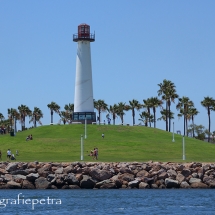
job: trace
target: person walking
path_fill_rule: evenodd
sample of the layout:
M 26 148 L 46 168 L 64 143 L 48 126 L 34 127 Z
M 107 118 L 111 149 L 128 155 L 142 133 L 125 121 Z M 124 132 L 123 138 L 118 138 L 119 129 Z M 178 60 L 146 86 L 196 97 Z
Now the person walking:
M 104 133 L 102 133 L 102 137 L 104 140 Z
M 9 148 L 7 151 L 7 160 L 10 160 L 11 156 L 11 152 Z

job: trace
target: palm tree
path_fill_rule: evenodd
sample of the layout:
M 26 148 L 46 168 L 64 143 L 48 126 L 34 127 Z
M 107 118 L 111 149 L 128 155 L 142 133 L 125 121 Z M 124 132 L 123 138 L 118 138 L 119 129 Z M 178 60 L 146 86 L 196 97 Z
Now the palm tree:
M 67 106 L 67 103 L 64 107 L 64 109 L 65 109 L 68 122 L 71 122 L 73 118 L 74 108 L 74 104 L 70 104 L 70 102 Z
M 188 127 L 187 123 L 188 115 L 188 109 L 193 106 L 194 106 L 193 102 L 187 97 L 182 96 L 184 97 L 180 98 L 179 97 L 179 101 L 177 105 L 176 104 L 176 109 L 180 111 L 180 114 L 178 114 L 179 118 L 180 116 L 184 116 L 184 137 L 185 135 L 185 130 L 187 130 L 187 125 Z M 187 135 L 187 132 L 186 133 Z
M 151 115 L 150 112 L 150 108 L 152 107 L 150 98 L 146 99 L 147 100 L 143 99 L 143 103 L 142 107 L 147 109 L 149 116 Z M 150 126 L 151 128 L 151 121 L 149 121 Z
M 11 109 L 8 109 L 8 118 L 10 122 L 10 127 L 11 129 L 9 130 L 12 130 L 13 126 L 15 123 L 16 116 L 17 114 L 17 110 L 13 108 L 9 108 Z M 16 132 L 16 128 L 14 128 L 15 130 Z
M 166 117 L 171 118 L 169 119 L 174 119 L 174 113 L 170 111 L 170 113 L 168 110 L 164 109 L 160 111 L 161 115 L 161 117 L 156 120 L 160 121 L 161 120 L 166 121 Z
M 178 99 L 178 95 L 176 93 L 175 87 L 174 83 L 169 80 L 164 79 L 163 81 L 164 82 L 157 85 L 161 88 L 158 91 L 158 96 L 162 96 L 162 100 L 166 101 L 166 110 L 169 110 L 167 111 L 166 112 L 166 131 L 168 131 L 168 119 L 169 119 L 169 133 L 171 129 L 171 118 L 167 118 L 169 117 L 167 116 L 170 115 L 171 109 L 170 111 L 171 102 L 174 102 L 177 97 Z M 169 114 L 168 113 L 169 111 Z
M 215 111 L 214 106 L 215 108 L 215 100 L 211 97 L 204 97 L 204 99 L 205 100 L 201 101 L 202 106 L 206 108 L 207 110 L 208 118 L 209 122 L 208 131 L 210 134 L 210 128 L 211 124 L 210 113 L 211 109 L 213 111 Z M 210 135 L 208 135 L 208 142 L 210 142 Z
M 5 119 L 3 114 L 1 112 L 0 114 L 0 120 L 1 122 Z
M 151 115 L 147 112 L 149 111 L 143 111 L 140 115 L 139 113 L 140 119 L 138 119 L 138 120 L 143 122 L 146 127 L 148 126 L 148 122 L 152 122 L 154 119 L 153 120 L 153 115 Z
M 59 115 L 60 117 L 59 124 L 60 124 L 62 120 L 63 122 L 63 123 L 65 126 L 66 122 L 70 122 L 70 114 L 68 112 L 64 111 L 60 111 Z
M 57 103 L 56 103 L 52 101 L 51 103 L 46 106 L 50 109 L 51 115 L 51 124 L 53 124 L 53 114 L 54 112 L 59 114 L 60 112 L 59 113 L 60 107 Z
M 199 112 L 198 111 L 195 107 L 190 107 L 188 110 L 188 114 L 187 112 L 188 116 L 189 117 L 187 118 L 192 120 L 192 126 L 193 124 L 192 129 L 192 133 L 193 135 L 191 136 L 195 137 L 194 126 L 194 116 L 198 115 Z
M 94 107 L 98 112 L 99 117 L 98 115 L 99 123 L 100 125 L 100 121 L 101 117 L 100 119 L 101 112 L 105 112 L 108 111 L 108 105 L 106 104 L 104 100 L 97 100 L 99 101 L 94 100 Z
M 154 128 L 156 128 L 156 109 L 157 107 L 161 107 L 162 105 L 162 100 L 160 100 L 156 97 L 151 97 L 150 99 L 150 103 L 153 110 L 153 114 L 154 124 Z
M 123 125 L 124 121 L 124 115 L 126 114 L 123 112 L 129 110 L 129 106 L 127 105 L 125 104 L 127 103 L 119 102 L 117 106 L 117 115 L 120 117 L 122 125 Z
M 133 125 L 135 125 L 135 109 L 138 110 L 143 106 L 136 100 L 134 99 L 130 101 L 129 102 L 130 106 L 129 104 L 129 109 L 133 110 L 132 111 Z
M 19 113 L 20 115 L 20 119 L 22 127 L 22 131 L 25 130 L 25 120 L 26 116 L 31 116 L 32 112 L 29 108 L 28 106 L 20 104 L 22 105 L 18 106 Z
M 37 121 L 41 126 L 42 124 L 40 120 L 42 117 L 43 119 L 43 114 L 41 110 L 37 107 L 34 107 L 34 109 L 31 116 L 29 123 L 31 122 L 35 123 L 34 124 L 35 129 L 37 127 L 37 123 L 36 125 Z
M 117 108 L 118 108 L 116 104 L 115 103 L 112 107 L 110 104 L 109 112 L 112 114 L 113 124 L 114 126 L 115 124 L 115 120 L 117 117 Z

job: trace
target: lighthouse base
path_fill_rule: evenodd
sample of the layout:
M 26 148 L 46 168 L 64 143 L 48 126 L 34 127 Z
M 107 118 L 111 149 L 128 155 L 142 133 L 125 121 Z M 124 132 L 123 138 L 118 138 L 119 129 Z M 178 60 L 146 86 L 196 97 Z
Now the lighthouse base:
M 96 113 L 94 112 L 75 112 L 73 113 L 72 122 L 81 122 L 83 124 L 85 123 L 85 119 L 87 120 L 87 124 L 92 124 L 92 122 L 96 122 Z

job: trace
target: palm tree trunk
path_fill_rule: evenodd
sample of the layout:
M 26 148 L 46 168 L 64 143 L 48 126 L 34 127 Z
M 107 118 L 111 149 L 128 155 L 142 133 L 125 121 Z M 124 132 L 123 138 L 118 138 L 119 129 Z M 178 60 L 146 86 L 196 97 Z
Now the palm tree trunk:
M 154 120 L 154 128 L 156 128 L 156 119 L 155 112 L 155 108 L 153 108 Z
M 53 124 L 53 110 L 51 110 L 51 124 Z
M 192 119 L 193 131 L 192 130 L 193 134 L 193 138 L 195 138 L 194 127 L 194 116 L 192 114 Z
M 133 127 L 135 124 L 135 113 L 133 108 L 132 110 L 133 122 Z
M 168 102 L 166 100 L 166 131 L 168 131 Z
M 210 109 L 208 107 L 208 111 L 209 123 L 209 128 L 208 131 L 209 129 L 208 142 L 210 142 Z
M 171 121 L 170 112 L 170 108 L 171 102 L 169 101 L 168 107 L 169 111 L 168 109 L 169 122 L 169 133 L 171 130 Z

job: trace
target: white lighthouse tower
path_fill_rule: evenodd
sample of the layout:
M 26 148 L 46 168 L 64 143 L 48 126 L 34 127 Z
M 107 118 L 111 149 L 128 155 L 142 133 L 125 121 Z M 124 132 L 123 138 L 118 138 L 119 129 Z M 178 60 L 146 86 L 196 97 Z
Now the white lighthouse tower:
M 94 42 L 95 40 L 95 34 L 91 34 L 90 31 L 90 26 L 86 24 L 80 24 L 78 27 L 78 33 L 73 35 L 73 41 L 78 43 L 77 44 L 76 69 L 75 89 L 74 106 L 73 121 L 76 122 L 81 122 L 83 123 L 87 118 L 87 123 L 97 122 L 96 121 L 96 113 L 94 112 L 93 89 L 92 76 L 91 55 L 90 42 Z

